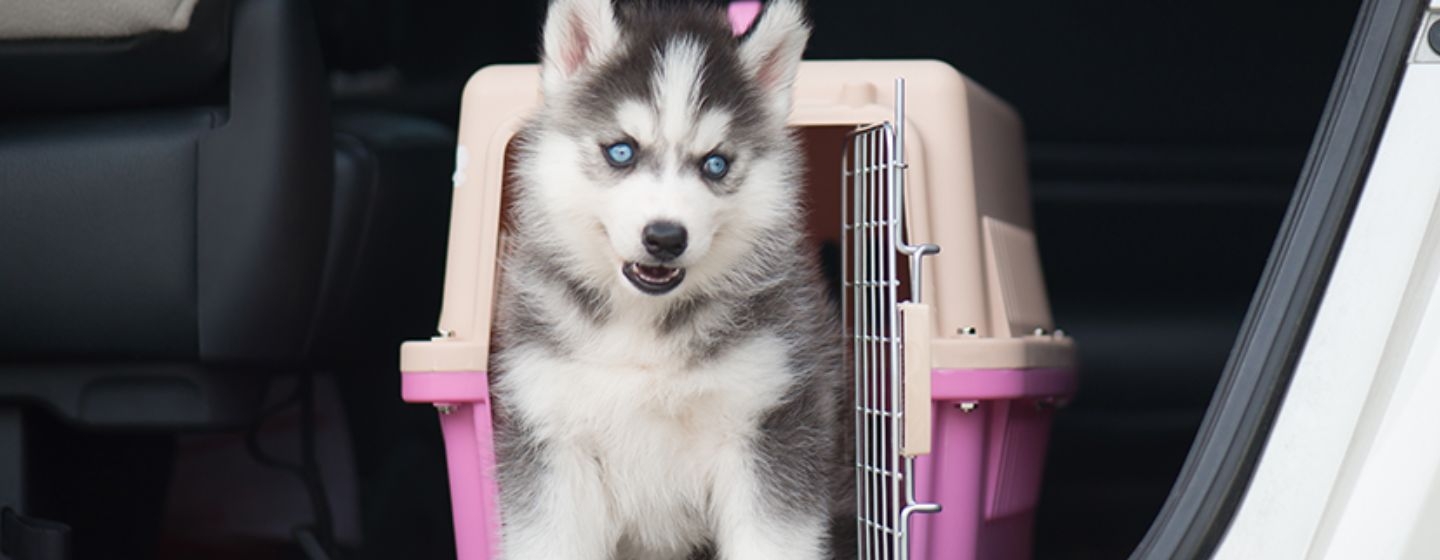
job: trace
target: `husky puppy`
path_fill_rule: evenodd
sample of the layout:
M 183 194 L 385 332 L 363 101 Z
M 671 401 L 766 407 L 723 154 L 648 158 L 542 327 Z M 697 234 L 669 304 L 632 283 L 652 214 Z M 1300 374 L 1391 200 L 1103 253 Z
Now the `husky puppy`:
M 796 74 L 809 31 L 800 6 L 793 0 L 773 0 L 747 35 L 736 38 L 721 8 L 672 2 L 613 6 L 610 0 L 554 0 L 544 25 L 541 73 L 543 104 L 522 131 L 515 158 L 512 212 L 498 306 L 495 392 L 504 557 L 510 560 L 646 560 L 650 559 L 801 560 L 832 557 L 831 526 L 855 528 L 844 498 L 855 481 L 847 446 L 842 335 L 802 228 L 802 158 L 786 126 Z

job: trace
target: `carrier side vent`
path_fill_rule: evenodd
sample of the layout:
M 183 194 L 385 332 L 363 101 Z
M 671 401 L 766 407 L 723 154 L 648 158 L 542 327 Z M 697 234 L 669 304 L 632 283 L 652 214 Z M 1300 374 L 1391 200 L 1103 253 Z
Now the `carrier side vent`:
M 1042 328 L 1046 332 L 1053 331 L 1049 304 L 1044 285 L 1035 234 L 1031 231 L 991 217 L 985 217 L 982 222 L 991 314 L 992 336 L 999 338 L 1023 336 Z

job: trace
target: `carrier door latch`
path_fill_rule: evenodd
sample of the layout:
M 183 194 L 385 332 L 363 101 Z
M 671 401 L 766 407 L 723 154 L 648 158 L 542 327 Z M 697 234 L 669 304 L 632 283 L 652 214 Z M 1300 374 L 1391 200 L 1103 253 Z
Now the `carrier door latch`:
M 923 257 L 939 253 L 940 246 L 932 244 L 911 245 L 900 243 L 896 249 L 908 256 L 910 271 L 910 301 L 898 304 L 901 332 L 903 391 L 903 432 L 901 442 L 901 452 L 903 456 L 913 457 L 930 453 L 932 420 L 931 397 L 931 307 L 922 300 Z
M 904 394 L 903 429 L 901 453 L 908 457 L 929 454 L 931 450 L 932 405 L 931 398 L 930 305 L 906 302 L 898 304 L 901 319 L 903 359 L 902 365 Z

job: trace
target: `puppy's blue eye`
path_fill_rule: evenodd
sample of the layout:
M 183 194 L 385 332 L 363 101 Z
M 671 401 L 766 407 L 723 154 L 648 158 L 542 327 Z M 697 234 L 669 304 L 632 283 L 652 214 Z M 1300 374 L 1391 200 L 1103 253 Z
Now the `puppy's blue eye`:
M 606 147 L 604 151 L 607 159 L 611 165 L 618 167 L 624 167 L 629 165 L 634 162 L 635 152 L 634 148 L 629 142 L 617 142 Z
M 728 171 L 729 164 L 727 159 L 723 156 L 716 154 L 711 154 L 702 161 L 701 168 L 702 172 L 708 177 L 712 179 L 719 179 L 724 177 Z

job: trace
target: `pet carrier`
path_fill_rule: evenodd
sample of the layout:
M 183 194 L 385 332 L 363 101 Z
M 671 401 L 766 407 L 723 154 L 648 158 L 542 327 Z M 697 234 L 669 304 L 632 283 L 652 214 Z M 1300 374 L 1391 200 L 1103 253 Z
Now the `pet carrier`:
M 943 63 L 924 61 L 831 61 L 801 63 L 791 120 L 806 148 L 808 229 L 817 248 L 839 248 L 838 270 L 855 372 L 859 558 L 968 559 L 1024 558 L 1030 556 L 1030 537 L 1052 412 L 1075 392 L 1074 343 L 1052 325 L 1031 221 L 1020 121 L 1008 106 Z M 458 555 L 463 560 L 490 559 L 500 538 L 487 372 L 509 146 L 524 117 L 538 104 L 538 70 L 531 64 L 482 69 L 470 81 L 463 100 L 446 280 L 439 335 L 430 341 L 407 343 L 402 350 L 403 396 L 408 401 L 437 406 L 446 445 Z

